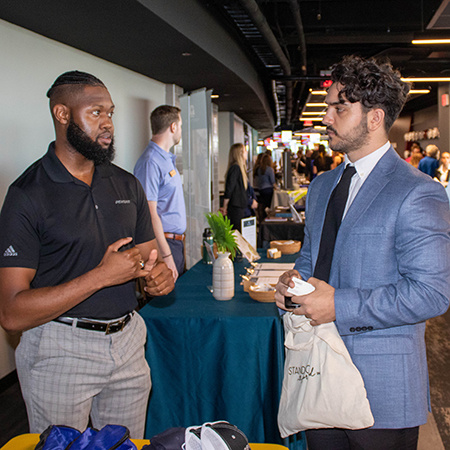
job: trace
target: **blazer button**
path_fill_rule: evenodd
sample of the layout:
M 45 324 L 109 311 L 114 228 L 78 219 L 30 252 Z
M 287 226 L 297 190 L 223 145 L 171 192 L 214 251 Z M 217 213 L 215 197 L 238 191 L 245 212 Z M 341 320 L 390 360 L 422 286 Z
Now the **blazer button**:
M 356 330 L 358 332 L 362 331 L 361 330 L 361 327 L 357 327 Z
M 354 327 L 351 327 L 350 330 L 350 332 L 355 332 L 356 331 Z

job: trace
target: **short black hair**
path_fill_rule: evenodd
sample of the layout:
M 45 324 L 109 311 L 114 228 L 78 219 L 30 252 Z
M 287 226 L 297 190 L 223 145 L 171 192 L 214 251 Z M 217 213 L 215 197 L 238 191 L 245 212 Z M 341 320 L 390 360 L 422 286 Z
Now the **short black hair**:
M 66 72 L 61 75 L 55 80 L 53 84 L 47 92 L 46 96 L 50 99 L 54 98 L 58 94 L 61 89 L 61 86 L 81 86 L 85 85 L 94 86 L 101 86 L 107 88 L 102 81 L 96 77 L 88 73 L 74 70 Z
M 342 61 L 332 66 L 331 71 L 331 77 L 333 82 L 341 84 L 342 88 L 339 93 L 340 98 L 344 97 L 352 103 L 360 102 L 366 111 L 376 108 L 381 108 L 385 113 L 385 129 L 387 133 L 400 113 L 406 101 L 411 85 L 401 80 L 401 76 L 399 71 L 393 69 L 389 61 L 380 62 L 373 58 L 367 59 L 358 56 L 353 55 L 349 56 L 345 56 Z

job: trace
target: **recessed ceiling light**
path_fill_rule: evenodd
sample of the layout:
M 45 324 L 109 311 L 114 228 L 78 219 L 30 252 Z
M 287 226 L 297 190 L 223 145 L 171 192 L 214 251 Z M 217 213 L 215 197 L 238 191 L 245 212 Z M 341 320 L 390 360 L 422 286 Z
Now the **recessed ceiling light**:
M 414 39 L 416 40 L 412 40 L 412 44 L 418 45 L 435 44 L 450 44 L 450 39 Z
M 184 52 L 183 51 L 182 56 L 192 56 L 192 54 L 188 52 Z
M 405 82 L 409 82 L 413 83 L 418 82 L 450 82 L 450 77 L 413 77 L 403 78 L 402 76 L 401 80 Z
M 311 112 L 305 111 L 301 114 L 304 115 L 312 115 L 316 116 L 320 115 L 324 115 L 327 113 L 323 111 L 317 112 Z

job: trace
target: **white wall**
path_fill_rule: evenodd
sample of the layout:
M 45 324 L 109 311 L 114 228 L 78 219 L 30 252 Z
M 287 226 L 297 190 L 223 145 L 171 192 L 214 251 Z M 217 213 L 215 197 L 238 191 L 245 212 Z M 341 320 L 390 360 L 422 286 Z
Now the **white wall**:
M 233 143 L 233 118 L 234 114 L 231 112 L 219 112 L 218 115 L 219 141 L 218 166 L 219 186 L 219 191 L 224 191 L 225 187 L 225 176 L 228 164 L 229 151 L 230 147 Z
M 406 148 L 406 144 L 404 138 L 405 133 L 410 132 L 411 122 L 411 115 L 407 114 L 399 117 L 394 123 L 389 133 L 389 139 L 392 144 L 398 153 L 403 159 L 404 156 L 404 152 Z
M 219 112 L 219 155 L 218 164 L 219 186 L 219 190 L 222 191 L 225 189 L 225 177 L 228 166 L 229 152 L 231 145 L 238 143 L 245 143 L 244 122 L 243 120 L 232 112 Z M 248 125 L 249 128 L 252 128 Z
M 89 72 L 101 79 L 108 88 L 116 107 L 114 118 L 116 143 L 116 164 L 132 172 L 135 162 L 150 138 L 149 114 L 157 106 L 165 103 L 166 85 L 88 54 L 51 40 L 16 26 L 0 20 L 0 58 L 1 63 L 0 82 L 0 204 L 2 204 L 8 187 L 28 166 L 46 152 L 49 142 L 54 139 L 53 126 L 45 94 L 55 79 L 62 73 L 69 70 L 79 70 Z M 7 339 L 5 333 L 0 328 L 0 379 L 15 369 L 12 344 L 16 339 Z

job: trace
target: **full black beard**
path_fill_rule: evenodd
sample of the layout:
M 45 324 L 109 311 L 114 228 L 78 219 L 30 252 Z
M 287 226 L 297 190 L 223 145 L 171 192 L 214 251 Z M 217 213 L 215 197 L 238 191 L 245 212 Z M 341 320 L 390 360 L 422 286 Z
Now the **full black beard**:
M 72 145 L 72 147 L 87 159 L 93 161 L 94 165 L 109 164 L 113 161 L 115 155 L 114 140 L 111 143 L 107 148 L 102 148 L 102 146 L 93 140 L 71 119 L 70 120 L 66 133 L 68 142 Z

